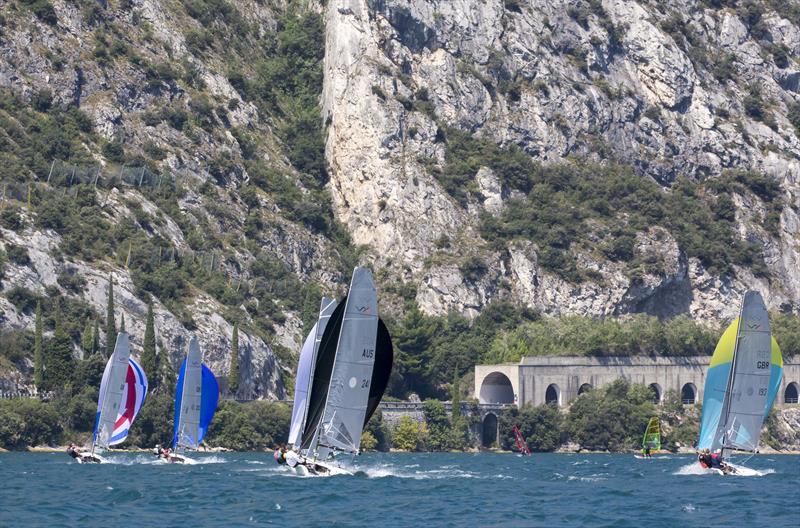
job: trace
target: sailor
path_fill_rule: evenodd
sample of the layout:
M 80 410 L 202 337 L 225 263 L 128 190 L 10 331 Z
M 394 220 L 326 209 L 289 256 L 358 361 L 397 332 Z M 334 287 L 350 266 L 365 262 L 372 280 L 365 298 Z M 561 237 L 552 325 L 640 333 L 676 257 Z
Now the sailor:
M 154 449 L 153 452 L 154 456 L 159 457 L 162 455 L 162 448 L 161 444 L 157 444 Z
M 703 449 L 698 454 L 698 460 L 701 466 L 705 469 L 712 468 L 712 461 L 708 449 Z
M 714 452 L 716 453 L 710 454 L 710 467 L 714 469 L 720 469 L 721 471 L 723 465 L 723 461 L 722 457 L 720 453 Z
M 276 449 L 273 455 L 273 457 L 278 464 L 281 465 L 286 464 L 286 457 L 285 455 L 286 451 L 285 447 L 281 446 Z
M 74 443 L 70 443 L 69 447 L 67 448 L 67 452 L 71 457 L 76 459 L 80 458 L 80 455 Z
M 648 446 L 644 448 L 644 456 L 647 458 L 651 458 L 651 448 Z

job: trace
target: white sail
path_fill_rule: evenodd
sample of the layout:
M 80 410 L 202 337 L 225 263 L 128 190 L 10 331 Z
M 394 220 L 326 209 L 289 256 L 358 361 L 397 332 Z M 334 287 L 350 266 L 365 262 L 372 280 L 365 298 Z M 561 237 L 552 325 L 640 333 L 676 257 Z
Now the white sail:
M 107 449 L 112 443 L 112 439 L 125 389 L 131 351 L 127 332 L 121 332 L 117 336 L 114 350 L 105 367 L 101 383 L 94 438 L 92 448 L 96 446 Z
M 330 317 L 339 302 L 323 296 L 321 303 L 319 317 L 317 322 L 309 333 L 305 341 L 300 355 L 295 383 L 295 392 L 291 424 L 288 442 L 298 450 L 302 441 L 302 432 L 305 425 L 309 405 L 308 396 L 314 372 L 314 367 L 321 340 Z
M 192 337 L 187 354 L 183 376 L 183 384 L 181 393 L 179 418 L 176 431 L 175 448 L 182 448 L 197 449 L 199 442 L 197 434 L 199 429 L 202 392 L 202 378 L 201 374 L 202 360 L 202 354 L 196 337 Z
M 721 436 L 722 448 L 756 451 L 758 444 L 768 396 L 771 372 L 770 363 L 772 352 L 771 330 L 766 307 L 759 292 L 746 292 L 741 313 L 729 382 L 718 431 Z
M 323 413 L 311 451 L 319 455 L 320 450 L 332 449 L 358 454 L 369 396 L 375 354 L 378 320 L 376 292 L 371 272 L 364 268 L 355 268 L 344 311 L 328 393 Z

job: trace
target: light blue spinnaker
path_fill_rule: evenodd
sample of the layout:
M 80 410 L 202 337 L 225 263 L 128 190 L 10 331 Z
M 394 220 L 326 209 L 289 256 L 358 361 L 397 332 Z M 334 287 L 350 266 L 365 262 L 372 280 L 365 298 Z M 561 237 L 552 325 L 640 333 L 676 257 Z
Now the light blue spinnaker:
M 173 448 L 197 449 L 202 441 L 212 420 L 217 407 L 219 395 L 219 388 L 217 380 L 209 368 L 202 363 L 202 355 L 196 338 L 192 338 L 187 356 L 182 364 L 176 388 L 175 413 L 173 436 Z

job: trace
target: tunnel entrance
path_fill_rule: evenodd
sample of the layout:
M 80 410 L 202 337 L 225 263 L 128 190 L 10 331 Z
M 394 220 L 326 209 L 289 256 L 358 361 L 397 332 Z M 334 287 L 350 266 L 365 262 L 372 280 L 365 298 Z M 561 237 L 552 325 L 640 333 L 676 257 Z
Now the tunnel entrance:
M 661 403 L 662 397 L 663 392 L 659 384 L 655 383 L 649 384 L 649 387 L 653 396 L 652 402 L 657 405 Z
M 488 413 L 483 419 L 482 430 L 482 446 L 486 448 L 492 447 L 497 443 L 498 437 L 498 420 L 496 415 L 492 413 Z
M 593 390 L 593 386 L 592 385 L 588 383 L 583 383 L 579 388 L 577 394 L 580 395 L 589 391 Z
M 560 406 L 560 389 L 556 384 L 552 384 L 547 387 L 545 397 L 545 404 L 551 405 Z
M 690 405 L 695 404 L 697 391 L 696 386 L 692 383 L 688 383 L 683 386 L 681 393 L 682 403 L 686 405 Z
M 784 403 L 789 404 L 797 404 L 799 401 L 799 395 L 800 391 L 798 388 L 798 384 L 794 382 L 787 384 L 784 394 Z
M 483 404 L 513 404 L 515 400 L 513 388 L 511 382 L 507 376 L 499 372 L 493 372 L 484 378 L 479 393 L 479 402 Z

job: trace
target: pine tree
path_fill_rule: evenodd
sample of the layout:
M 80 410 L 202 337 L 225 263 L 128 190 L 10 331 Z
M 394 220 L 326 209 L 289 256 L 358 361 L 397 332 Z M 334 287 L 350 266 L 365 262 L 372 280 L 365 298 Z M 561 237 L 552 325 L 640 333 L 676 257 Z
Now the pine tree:
M 117 333 L 114 312 L 113 280 L 113 276 L 109 276 L 108 297 L 107 304 L 106 327 L 106 354 L 109 358 L 113 353 L 117 337 Z
M 83 332 L 81 338 L 81 346 L 85 359 L 92 355 L 93 353 L 92 349 L 94 341 L 94 326 L 93 322 L 91 318 L 87 318 L 86 324 Z
M 100 349 L 100 340 L 99 323 L 97 318 L 94 319 L 93 334 L 93 338 L 91 352 L 92 355 L 99 353 Z
M 60 304 L 56 298 L 54 312 L 55 326 L 54 335 L 49 344 L 47 356 L 47 361 L 45 373 L 45 379 L 48 386 L 51 390 L 61 391 L 69 389 L 73 377 L 75 366 L 72 347 L 72 341 L 69 335 L 64 328 L 61 315 Z
M 156 342 L 154 326 L 154 317 L 152 299 L 148 304 L 145 333 L 144 334 L 143 349 L 141 359 L 141 365 L 146 374 L 151 377 L 150 383 L 153 390 L 156 390 L 160 384 L 161 373 L 158 365 L 159 359 L 156 349 Z
M 235 323 L 233 327 L 231 350 L 231 355 L 229 375 L 229 392 L 234 396 L 238 393 L 240 373 L 239 360 L 239 340 L 238 323 Z
M 42 313 L 41 302 L 37 302 L 35 322 L 34 349 L 34 382 L 37 390 L 41 391 L 45 389 L 44 374 L 44 370 L 43 331 Z
M 469 430 L 469 424 L 461 412 L 461 407 L 460 378 L 458 374 L 458 366 L 455 367 L 454 374 L 454 378 L 451 390 L 451 400 L 452 404 L 451 415 L 451 447 L 455 449 L 463 449 L 471 447 L 472 439 Z

